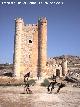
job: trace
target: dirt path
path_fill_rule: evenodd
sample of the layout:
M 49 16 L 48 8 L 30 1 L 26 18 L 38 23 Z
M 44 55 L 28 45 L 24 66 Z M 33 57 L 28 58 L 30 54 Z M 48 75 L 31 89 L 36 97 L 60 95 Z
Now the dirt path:
M 55 93 L 57 89 L 57 88 L 54 89 L 52 94 L 48 94 L 47 91 L 48 90 L 44 87 L 41 87 L 38 83 L 34 86 L 29 87 L 32 89 L 33 94 L 23 94 L 24 90 L 23 86 L 13 87 L 15 86 L 11 87 L 7 86 L 8 87 L 0 87 L 0 107 L 80 107 L 80 88 L 75 88 L 68 86 L 69 87 L 65 87 L 59 91 L 61 92 L 57 94 Z

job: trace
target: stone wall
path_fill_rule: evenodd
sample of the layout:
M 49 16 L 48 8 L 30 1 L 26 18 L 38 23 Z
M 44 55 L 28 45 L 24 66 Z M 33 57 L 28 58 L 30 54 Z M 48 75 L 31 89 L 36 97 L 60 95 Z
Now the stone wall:
M 32 77 L 49 75 L 53 75 L 53 74 L 57 76 L 64 76 L 66 75 L 68 70 L 67 67 L 67 60 L 63 59 L 62 61 L 62 59 L 58 60 L 53 59 L 52 63 L 51 61 L 50 63 L 49 60 L 47 64 L 47 20 L 44 16 L 44 18 L 39 18 L 37 24 L 25 24 L 23 20 L 24 19 L 18 18 L 15 20 L 15 31 L 14 48 L 14 74 L 16 77 L 20 77 L 25 75 L 27 72 L 31 72 L 31 75 Z
M 18 17 L 15 21 L 15 32 L 14 47 L 14 72 L 15 76 L 19 77 L 24 75 L 28 72 L 31 72 L 32 77 L 33 76 L 37 76 L 37 74 L 41 75 L 41 71 L 42 73 L 44 69 L 46 69 L 47 52 L 47 22 L 46 18 L 40 18 L 40 19 L 37 24 L 26 24 L 25 26 L 23 19 L 19 18 Z
M 68 73 L 67 60 L 65 59 L 60 60 L 62 59 L 58 60 L 55 59 L 51 58 L 50 58 L 49 60 L 48 58 L 47 65 L 47 75 L 51 76 L 51 75 L 55 74 L 53 75 L 61 77 L 64 76 L 66 76 L 67 72 Z

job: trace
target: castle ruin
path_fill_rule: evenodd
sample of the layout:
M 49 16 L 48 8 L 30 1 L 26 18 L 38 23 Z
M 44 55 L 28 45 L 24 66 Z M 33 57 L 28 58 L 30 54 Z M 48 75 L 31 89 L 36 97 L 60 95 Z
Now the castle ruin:
M 38 23 L 36 24 L 26 24 L 26 26 L 23 20 L 24 19 L 18 18 L 15 20 L 15 36 L 14 51 L 14 70 L 15 76 L 20 77 L 22 75 L 23 75 L 28 72 L 31 72 L 32 75 L 40 75 L 38 76 L 42 75 L 42 70 L 43 72 L 46 68 L 47 56 L 47 20 L 44 16 L 44 18 L 40 18 L 38 19 Z
M 52 75 L 54 74 L 56 76 L 61 77 L 65 76 L 68 72 L 69 68 L 68 70 L 67 63 L 68 63 L 66 58 L 62 59 L 58 60 L 60 59 L 56 60 L 55 58 L 49 58 L 47 62 L 47 75 L 51 76 Z
M 49 73 L 53 74 L 54 73 L 55 75 L 59 75 L 60 72 L 60 76 L 66 75 L 67 73 L 67 62 L 63 61 L 61 66 L 56 64 L 52 65 L 52 68 L 50 64 L 50 67 L 49 64 L 47 66 L 47 20 L 45 17 L 39 18 L 37 24 L 25 24 L 23 20 L 24 19 L 18 18 L 15 20 L 15 31 L 14 48 L 14 73 L 16 77 L 20 77 L 24 75 L 28 72 L 31 72 L 31 75 L 34 76 L 44 76 L 42 75 L 46 73 L 51 74 Z M 58 72 L 59 70 L 59 74 Z

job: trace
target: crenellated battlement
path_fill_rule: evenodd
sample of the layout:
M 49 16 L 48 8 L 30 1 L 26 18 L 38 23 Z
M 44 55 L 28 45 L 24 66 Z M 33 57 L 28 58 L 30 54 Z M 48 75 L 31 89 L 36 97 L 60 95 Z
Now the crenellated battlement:
M 38 22 L 45 23 L 47 23 L 47 21 L 46 17 L 42 17 L 38 19 Z
M 38 19 L 38 20 L 36 24 L 25 24 L 22 18 L 16 18 L 15 21 L 15 31 L 14 52 L 14 73 L 16 77 L 20 77 L 25 75 L 28 72 L 30 72 L 32 77 L 40 76 L 44 76 L 45 74 L 49 75 L 53 75 L 53 74 L 57 76 L 61 77 L 66 75 L 68 70 L 67 65 L 67 60 L 65 57 L 64 59 L 60 61 L 60 65 L 55 59 L 54 61 L 54 65 L 52 65 L 48 63 L 47 62 L 47 21 L 46 17 L 41 17 L 39 18 Z
M 22 18 L 17 18 L 15 19 L 16 23 L 23 23 L 24 22 Z
M 39 74 L 40 75 L 42 75 L 42 73 L 46 68 L 47 52 L 47 26 L 39 26 L 39 22 L 35 24 L 25 24 L 22 18 L 16 18 L 15 23 L 15 42 L 14 46 L 15 44 L 14 48 L 15 46 L 14 51 L 14 68 L 15 76 L 19 77 L 23 75 L 28 72 L 31 72 L 32 77 L 33 75 L 36 76 Z M 47 22 L 46 18 L 42 18 L 41 17 L 40 22 Z

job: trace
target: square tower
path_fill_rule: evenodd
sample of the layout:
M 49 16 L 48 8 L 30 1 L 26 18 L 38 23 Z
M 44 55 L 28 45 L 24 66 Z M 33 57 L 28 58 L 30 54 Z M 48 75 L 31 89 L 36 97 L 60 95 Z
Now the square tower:
M 31 72 L 32 77 L 33 76 L 37 76 L 37 75 L 41 76 L 43 72 L 44 72 L 46 68 L 47 54 L 47 20 L 44 16 L 44 18 L 40 18 L 38 19 L 38 23 L 36 24 L 26 24 L 25 26 L 23 19 L 19 18 L 18 17 L 15 21 L 15 32 L 14 47 L 14 74 L 15 76 L 20 77 L 26 74 L 27 72 Z

